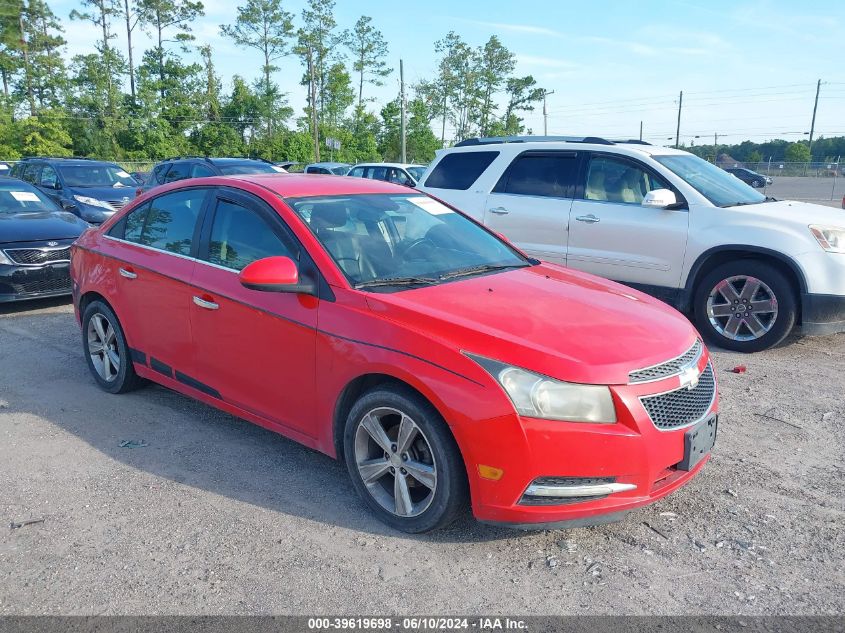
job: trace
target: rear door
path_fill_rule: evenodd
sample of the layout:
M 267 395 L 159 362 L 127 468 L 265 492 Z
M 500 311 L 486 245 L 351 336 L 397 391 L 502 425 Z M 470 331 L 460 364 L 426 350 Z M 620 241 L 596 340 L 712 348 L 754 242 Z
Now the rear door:
M 314 437 L 313 414 L 316 383 L 315 357 L 318 299 L 312 296 L 245 289 L 239 282 L 238 272 L 251 262 L 270 256 L 288 256 L 299 263 L 300 272 L 314 265 L 277 213 L 260 199 L 242 192 L 221 188 L 216 193 L 203 229 L 202 247 L 194 276 L 190 310 L 196 354 L 191 376 L 208 392 L 234 405 L 289 429 Z
M 516 156 L 485 201 L 484 224 L 493 230 L 503 235 L 527 253 L 542 260 L 565 264 L 567 251 L 569 214 L 575 192 L 580 163 L 579 153 L 571 151 L 526 151 Z
M 199 238 L 199 220 L 210 192 L 209 188 L 188 188 L 159 195 L 133 211 L 112 227 L 103 242 L 104 254 L 112 257 L 109 275 L 115 290 L 114 296 L 116 313 L 124 326 L 129 345 L 144 364 L 168 377 L 190 365 L 193 353 L 189 314 L 193 293 L 189 283 L 193 274 Z
M 567 261 L 569 266 L 615 280 L 636 284 L 675 289 L 679 287 L 687 241 L 689 213 L 687 209 L 655 209 L 641 206 L 646 192 L 658 189 L 674 189 L 668 182 L 641 161 L 618 155 L 591 153 L 585 173 L 582 199 L 577 199 L 572 203 Z M 676 195 L 680 201 L 682 196 L 676 190 Z

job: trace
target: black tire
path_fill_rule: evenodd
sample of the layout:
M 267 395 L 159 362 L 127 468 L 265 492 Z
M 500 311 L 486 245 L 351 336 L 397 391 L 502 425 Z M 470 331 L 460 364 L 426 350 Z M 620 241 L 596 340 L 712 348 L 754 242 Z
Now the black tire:
M 119 321 L 111 308 L 102 301 L 94 300 L 85 309 L 82 319 L 82 339 L 84 355 L 91 374 L 102 390 L 115 394 L 124 393 L 137 389 L 146 382 L 136 374 L 123 331 Z M 96 318 L 105 319 L 113 330 L 114 334 L 111 348 L 120 361 L 118 370 L 108 379 L 101 375 L 90 352 L 89 327 L 93 327 L 91 321 Z
M 446 423 L 432 405 L 412 390 L 401 385 L 381 385 L 362 395 L 352 408 L 345 423 L 343 440 L 345 461 L 355 490 L 365 503 L 380 520 L 398 530 L 409 533 L 422 533 L 448 526 L 468 508 L 469 490 L 465 467 L 458 447 Z M 436 473 L 436 484 L 425 509 L 414 516 L 401 516 L 394 511 L 386 510 L 366 485 L 357 463 L 356 446 L 360 423 L 370 413 L 386 409 L 395 410 L 408 416 L 422 434 L 421 438 L 430 449 L 431 462 Z M 399 474 L 387 472 L 370 486 L 382 497 L 393 489 Z M 392 427 L 393 421 L 388 414 L 380 424 L 392 441 L 397 439 L 392 434 L 398 431 L 398 424 Z M 417 493 L 424 493 L 427 489 L 408 473 L 402 476 Z M 378 452 L 381 448 L 364 429 L 361 441 Z M 388 467 L 390 458 L 386 451 L 383 458 Z M 413 444 L 418 445 L 420 434 Z M 424 498 L 419 505 L 424 505 Z
M 757 188 L 761 188 L 763 185 L 762 181 L 758 179 L 756 179 L 751 182 L 752 187 Z
M 797 305 L 796 290 L 791 282 L 777 269 L 771 265 L 761 261 L 748 259 L 729 262 L 716 267 L 701 279 L 694 294 L 694 316 L 700 332 L 710 342 L 725 349 L 747 353 L 757 352 L 768 349 L 782 342 L 792 330 L 797 320 Z M 756 338 L 745 340 L 736 340 L 719 331 L 712 321 L 708 313 L 708 299 L 717 286 L 725 280 L 743 276 L 757 279 L 767 286 L 774 296 L 777 309 L 775 316 L 765 318 L 761 312 L 761 319 L 768 327 L 768 331 Z M 741 330 L 751 336 L 750 328 L 742 324 Z M 739 316 L 741 323 L 746 320 Z M 727 318 L 729 323 L 733 316 Z M 766 288 L 761 291 L 767 293 Z

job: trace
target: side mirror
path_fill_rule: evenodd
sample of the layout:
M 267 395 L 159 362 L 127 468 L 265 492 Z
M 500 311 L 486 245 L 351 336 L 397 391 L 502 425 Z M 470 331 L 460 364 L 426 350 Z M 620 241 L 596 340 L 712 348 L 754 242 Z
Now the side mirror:
M 239 274 L 240 283 L 246 288 L 259 291 L 310 294 L 316 295 L 316 284 L 309 280 L 301 283 L 296 263 L 291 258 L 282 256 L 274 256 L 258 260 L 246 266 Z
M 641 204 L 645 207 L 659 209 L 665 209 L 677 205 L 677 199 L 675 193 L 668 189 L 657 189 L 646 193 Z
M 42 187 L 54 190 L 61 190 L 62 186 L 60 185 L 62 184 L 57 181 L 53 183 L 42 183 Z

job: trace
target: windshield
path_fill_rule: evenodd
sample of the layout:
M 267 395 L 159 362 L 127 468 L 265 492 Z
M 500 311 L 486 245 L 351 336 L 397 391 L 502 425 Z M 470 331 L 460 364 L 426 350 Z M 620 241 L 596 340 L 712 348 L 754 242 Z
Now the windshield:
M 115 165 L 94 165 L 72 165 L 60 166 L 58 169 L 68 187 L 112 187 L 116 188 L 127 187 L 136 187 L 140 184 L 128 173 Z
M 292 208 L 306 223 L 353 285 L 388 291 L 409 285 L 440 283 L 449 279 L 480 274 L 494 270 L 531 265 L 528 261 L 509 246 L 459 213 L 425 195 L 361 194 L 357 195 L 302 198 L 287 200 Z
M 658 155 L 652 157 L 657 161 L 680 177 L 716 206 L 725 207 L 760 203 L 766 201 L 766 196 L 759 193 L 735 176 L 700 158 L 692 155 Z
M 335 175 L 346 175 L 351 167 L 347 165 L 342 165 L 340 166 L 336 166 L 329 169 Z
M 254 174 L 261 173 L 284 173 L 281 169 L 269 163 L 255 162 L 246 162 L 233 164 L 217 165 L 222 175 Z
M 52 212 L 59 210 L 58 206 L 48 197 L 33 187 L 19 181 L 11 180 L 7 182 L 0 181 L 0 214 L 9 214 L 48 211 Z
M 412 166 L 407 168 L 408 173 L 418 182 L 424 173 L 426 168 L 421 166 Z

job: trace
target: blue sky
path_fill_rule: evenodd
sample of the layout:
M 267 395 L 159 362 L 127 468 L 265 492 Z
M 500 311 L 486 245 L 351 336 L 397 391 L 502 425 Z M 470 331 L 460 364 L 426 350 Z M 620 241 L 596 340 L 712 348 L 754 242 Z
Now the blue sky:
M 517 56 L 517 73 L 533 75 L 541 86 L 556 93 L 548 98 L 549 134 L 578 134 L 636 137 L 642 120 L 646 140 L 667 145 L 675 133 L 678 92 L 685 91 L 680 137 L 687 143 L 712 143 L 714 131 L 724 143 L 780 137 L 795 140 L 809 130 L 816 80 L 823 80 L 815 131 L 823 136 L 845 135 L 845 2 L 804 3 L 771 0 L 686 2 L 649 1 L 547 2 L 528 0 L 429 0 L 424 3 L 338 0 L 335 13 L 340 28 L 351 27 L 362 13 L 371 16 L 390 44 L 390 61 L 397 69 L 382 88 L 371 88 L 375 110 L 398 93 L 398 59 L 403 57 L 407 83 L 432 76 L 436 63 L 433 42 L 453 29 L 472 45 L 481 45 L 494 33 Z M 251 79 L 259 74 L 261 61 L 257 52 L 240 49 L 219 35 L 219 25 L 235 21 L 237 1 L 224 2 L 206 1 L 206 16 L 193 25 L 198 44 L 210 43 L 218 70 L 226 85 L 234 72 Z M 65 24 L 69 55 L 91 51 L 93 30 L 86 24 L 66 20 L 76 1 L 55 0 L 50 4 Z M 286 58 L 275 77 L 299 114 L 306 92 L 299 84 L 302 70 L 296 57 Z M 524 116 L 533 133 L 543 133 L 542 107 Z M 299 18 L 304 1 L 290 0 L 285 7 Z M 135 52 L 151 44 L 148 37 L 139 35 Z

